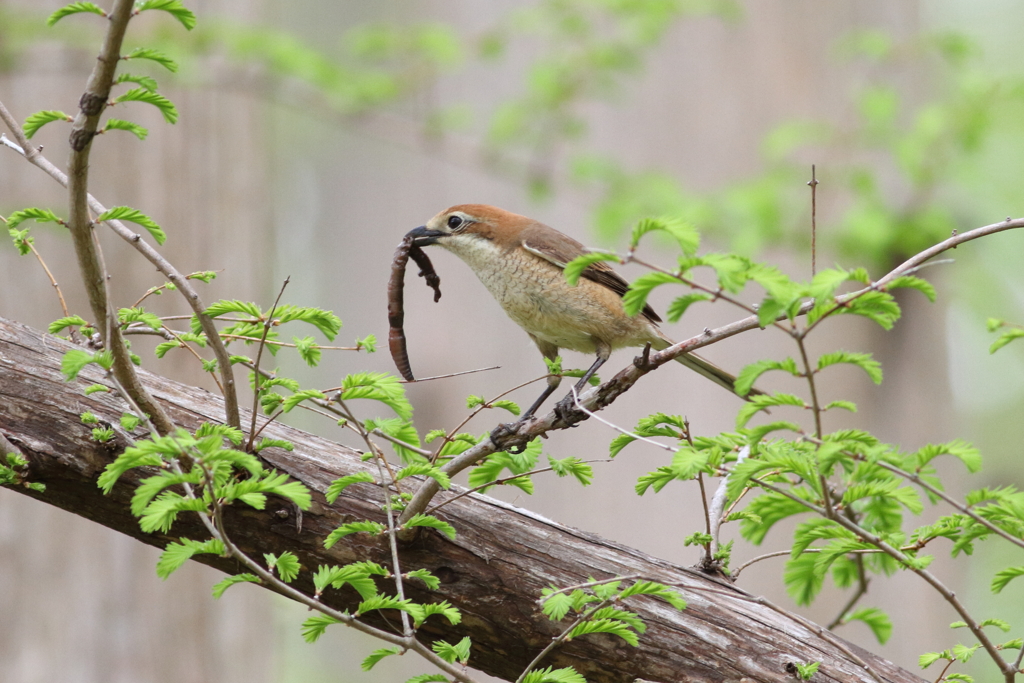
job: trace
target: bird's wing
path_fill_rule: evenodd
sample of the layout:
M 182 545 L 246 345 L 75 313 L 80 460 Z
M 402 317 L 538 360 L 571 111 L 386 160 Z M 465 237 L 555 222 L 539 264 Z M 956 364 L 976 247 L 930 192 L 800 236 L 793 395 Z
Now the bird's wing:
M 522 245 L 525 250 L 563 269 L 571 260 L 590 252 L 587 248 L 576 240 L 553 229 L 548 228 L 542 232 L 526 228 L 522 235 Z M 582 277 L 604 286 L 622 297 L 628 289 L 629 284 L 605 262 L 595 262 L 582 271 Z M 641 315 L 656 323 L 661 322 L 661 318 L 649 305 L 645 305 Z

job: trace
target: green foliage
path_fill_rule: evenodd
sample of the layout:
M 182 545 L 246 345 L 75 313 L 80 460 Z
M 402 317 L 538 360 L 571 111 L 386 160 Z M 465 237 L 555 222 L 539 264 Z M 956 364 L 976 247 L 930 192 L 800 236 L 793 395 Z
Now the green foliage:
M 54 222 L 63 225 L 64 221 L 51 211 L 33 207 L 11 213 L 6 222 L 10 235 L 14 236 L 13 232 L 16 227 L 26 220 L 31 219 L 40 222 Z M 19 249 L 23 256 L 29 250 L 23 250 Z
M 487 491 L 492 483 L 500 478 L 502 470 L 507 469 L 514 475 L 521 475 L 534 469 L 540 455 L 542 446 L 539 438 L 532 440 L 521 453 L 517 454 L 502 452 L 493 453 L 486 458 L 483 463 L 470 470 L 468 481 L 470 487 L 475 488 L 482 487 L 480 491 Z M 504 483 L 515 486 L 529 495 L 533 494 L 533 482 L 528 476 L 510 479 Z
M 95 363 L 105 370 L 110 370 L 113 363 L 112 354 L 108 351 L 103 351 L 92 353 L 79 349 L 73 349 L 66 352 L 62 358 L 61 365 L 61 371 L 66 381 L 70 382 L 77 379 L 79 373 L 87 366 Z
M 166 240 L 166 235 L 160 226 L 149 217 L 137 210 L 126 206 L 117 206 L 106 211 L 96 218 L 97 223 L 109 220 L 120 220 L 129 221 L 140 225 L 145 228 L 159 245 L 163 245 Z
M 128 121 L 117 119 L 108 119 L 105 123 L 104 127 L 97 132 L 101 133 L 113 130 L 125 130 L 131 132 L 140 140 L 144 140 L 148 135 L 148 129 L 140 125 Z
M 226 550 L 222 542 L 216 539 L 210 539 L 206 541 L 199 541 L 183 538 L 178 542 L 172 542 L 168 544 L 157 563 L 157 574 L 161 579 L 165 579 L 187 561 L 197 554 L 212 554 L 223 555 Z
M 268 568 L 272 571 L 276 571 L 281 580 L 289 583 L 297 577 L 301 566 L 297 557 L 291 552 L 285 551 L 279 556 L 269 553 L 264 555 Z
M 455 540 L 456 532 L 454 527 L 450 524 L 430 515 L 420 514 L 416 514 L 403 524 L 403 528 L 422 527 L 426 527 L 435 529 L 441 532 L 452 540 Z
M 595 263 L 604 262 L 621 262 L 620 256 L 610 252 L 592 251 L 577 257 L 565 265 L 564 270 L 564 277 L 570 286 L 576 286 L 584 271 Z
M 47 19 L 46 24 L 51 27 L 64 17 L 73 14 L 87 12 L 96 14 L 105 17 L 107 16 L 106 12 L 94 3 L 90 2 L 74 2 L 53 12 Z
M 804 663 L 804 664 L 794 662 L 793 665 L 798 678 L 802 680 L 810 680 L 817 671 L 821 663 L 819 662 Z
M 537 669 L 528 673 L 522 680 L 522 683 L 587 683 L 585 678 L 570 667 L 555 669 L 551 667 L 547 667 L 542 669 Z
M 374 483 L 374 477 L 367 472 L 361 471 L 356 473 L 334 480 L 329 486 L 325 493 L 325 498 L 329 504 L 333 504 L 340 494 L 350 485 L 356 483 Z
M 863 608 L 850 613 L 845 618 L 846 623 L 857 620 L 861 621 L 869 627 L 880 644 L 885 644 L 891 636 L 893 627 L 891 620 L 886 613 L 877 608 Z
M 25 137 L 31 139 L 37 131 L 49 122 L 58 121 L 64 121 L 69 122 L 73 121 L 72 117 L 61 111 L 53 110 L 38 111 L 28 116 L 23 125 L 23 130 Z
M 323 634 L 328 626 L 342 622 L 335 618 L 324 614 L 316 614 L 306 619 L 302 627 L 302 636 L 307 643 L 312 643 L 317 641 Z
M 468 662 L 470 655 L 471 641 L 469 637 L 464 637 L 457 643 L 453 645 L 443 641 L 435 641 L 431 646 L 434 652 L 448 663 L 453 663 L 458 662 L 464 666 Z
M 260 583 L 261 581 L 256 575 L 249 573 L 243 573 L 231 576 L 224 579 L 213 586 L 212 592 L 215 599 L 219 599 L 227 589 L 234 585 L 241 583 Z
M 690 257 L 695 255 L 700 245 L 700 236 L 697 230 L 692 224 L 674 216 L 669 216 L 660 218 L 645 218 L 640 220 L 633 229 L 630 241 L 630 249 L 636 249 L 639 245 L 641 238 L 649 232 L 664 232 L 676 241 L 680 250 L 685 256 Z
M 363 671 L 369 671 L 380 661 L 388 656 L 402 654 L 402 649 L 395 647 L 393 648 L 386 648 L 375 650 L 361 662 L 361 667 Z
M 152 48 L 137 48 L 128 54 L 121 57 L 123 60 L 144 59 L 156 62 L 171 72 L 177 72 L 179 67 L 176 62 L 160 51 Z M 154 88 L 144 87 L 143 90 L 148 92 L 155 93 Z M 175 121 L 168 120 L 169 123 L 174 123 Z M 156 102 L 149 102 L 154 104 Z
M 332 531 L 324 541 L 324 548 L 329 549 L 336 543 L 343 538 L 354 533 L 367 533 L 373 535 L 381 535 L 388 529 L 385 525 L 378 522 L 366 521 L 360 521 L 345 524 Z
M 398 377 L 387 373 L 362 372 L 348 375 L 343 379 L 341 396 L 342 400 L 359 399 L 366 399 L 378 401 L 388 406 L 403 420 L 410 420 L 413 412 L 412 407 L 405 395 L 405 390 Z
M 173 124 L 176 123 L 178 118 L 178 113 L 173 103 L 169 99 L 158 93 L 141 87 L 129 90 L 114 98 L 111 103 L 116 104 L 127 102 L 141 102 L 150 104 L 157 108 L 161 113 L 166 122 Z
M 143 0 L 136 3 L 134 10 L 138 12 L 149 10 L 158 10 L 168 12 L 188 30 L 192 30 L 196 24 L 196 17 L 194 13 L 186 8 L 180 0 Z
M 569 457 L 559 460 L 553 458 L 548 455 L 548 461 L 552 469 L 559 477 L 572 476 L 577 479 L 581 485 L 587 486 L 592 482 L 593 476 L 593 469 L 589 464 L 582 461 L 575 457 Z

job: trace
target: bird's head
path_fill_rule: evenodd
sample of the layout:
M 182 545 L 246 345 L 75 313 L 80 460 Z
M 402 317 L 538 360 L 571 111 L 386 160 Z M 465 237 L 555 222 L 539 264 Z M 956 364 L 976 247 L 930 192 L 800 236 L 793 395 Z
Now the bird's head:
M 437 214 L 424 225 L 414 229 L 410 233 L 414 238 L 413 244 L 419 248 L 436 244 L 458 252 L 458 244 L 466 244 L 484 240 L 500 247 L 512 242 L 526 225 L 532 223 L 531 219 L 488 205 L 466 204 L 451 207 Z

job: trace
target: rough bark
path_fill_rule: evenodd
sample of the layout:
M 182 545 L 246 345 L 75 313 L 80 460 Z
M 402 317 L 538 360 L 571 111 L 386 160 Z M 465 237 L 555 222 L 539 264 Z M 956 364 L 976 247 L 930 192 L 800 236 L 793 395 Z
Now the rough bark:
M 854 652 L 887 682 L 918 682 L 918 677 L 835 637 L 822 638 L 798 620 L 757 603 L 736 589 L 703 575 L 485 497 L 466 496 L 437 513 L 459 531 L 455 542 L 430 530 L 400 548 L 404 571 L 425 567 L 443 579 L 439 592 L 427 594 L 415 580 L 407 583 L 408 596 L 420 601 L 448 600 L 463 612 L 463 622 L 455 628 L 435 616 L 422 631 L 424 637 L 453 640 L 469 634 L 473 641 L 473 667 L 510 680 L 566 625 L 552 623 L 540 613 L 536 600 L 542 588 L 636 573 L 677 586 L 690 605 L 680 613 L 658 600 L 642 598 L 628 606 L 642 614 L 649 627 L 637 649 L 610 635 L 589 635 L 559 646 L 543 666 L 573 666 L 591 682 L 791 681 L 791 663 L 822 662 L 814 681 L 864 681 L 871 677 L 847 652 Z M 124 408 L 115 394 L 82 395 L 84 385 L 105 382 L 98 370 L 87 369 L 77 381 L 65 384 L 59 372 L 61 354 L 72 346 L 66 341 L 0 318 L 0 433 L 29 459 L 28 480 L 47 484 L 44 494 L 17 487 L 20 492 L 69 511 L 158 547 L 181 536 L 204 537 L 198 521 L 184 516 L 167 535 L 141 533 L 127 506 L 137 478 L 126 476 L 110 496 L 102 496 L 95 483 L 99 473 L 127 443 L 122 433 L 106 446 L 95 443 L 78 415 L 87 410 L 115 426 Z M 264 511 L 232 508 L 226 518 L 230 534 L 241 548 L 252 555 L 289 550 L 297 554 L 305 568 L 369 559 L 388 565 L 389 555 L 383 541 L 355 535 L 324 551 L 321 540 L 337 525 L 359 519 L 381 519 L 379 488 L 368 484 L 353 485 L 330 507 L 321 494 L 333 479 L 366 468 L 354 450 L 284 425 L 273 425 L 264 434 L 293 441 L 296 450 L 263 452 L 268 463 L 300 480 L 314 491 L 314 505 L 297 526 L 293 508 L 279 500 Z M 224 414 L 220 397 L 143 371 L 144 383 L 177 424 L 190 429 Z M 353 607 L 358 596 L 346 591 L 324 596 L 334 607 Z M 227 572 L 240 571 L 233 561 L 203 555 L 202 561 Z M 301 590 L 311 590 L 308 571 L 297 581 Z

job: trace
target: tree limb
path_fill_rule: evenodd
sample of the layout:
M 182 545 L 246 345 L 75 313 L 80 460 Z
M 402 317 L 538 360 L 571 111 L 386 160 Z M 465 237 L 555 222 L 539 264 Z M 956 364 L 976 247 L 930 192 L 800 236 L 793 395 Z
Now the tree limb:
M 448 601 L 463 612 L 463 622 L 454 628 L 438 617 L 427 621 L 419 635 L 454 642 L 467 634 L 473 638 L 472 666 L 512 681 L 566 626 L 544 618 L 536 602 L 542 589 L 635 574 L 676 586 L 690 604 L 682 613 L 653 598 L 635 598 L 626 606 L 639 612 L 650 626 L 637 649 L 606 633 L 576 638 L 554 649 L 542 666 L 573 666 L 592 683 L 731 681 L 790 682 L 787 664 L 821 661 L 815 681 L 854 682 L 869 678 L 860 659 L 883 680 L 895 683 L 916 683 L 922 679 L 833 636 L 824 638 L 802 619 L 767 607 L 736 587 L 580 531 L 564 527 L 493 499 L 471 494 L 437 511 L 460 532 L 455 542 L 429 529 L 399 546 L 403 567 L 428 569 L 442 580 L 440 590 L 430 594 L 416 581 L 405 582 L 409 597 L 418 601 Z M 29 461 L 26 480 L 46 484 L 45 492 L 13 489 L 159 547 L 182 536 L 205 539 L 209 535 L 195 516 L 182 516 L 169 534 L 143 534 L 129 511 L 129 500 L 139 477 L 134 471 L 123 477 L 110 496 L 103 496 L 94 482 L 101 471 L 128 443 L 123 433 L 104 445 L 90 439 L 91 430 L 78 419 L 85 409 L 116 426 L 124 405 L 114 393 L 82 394 L 83 386 L 106 382 L 100 369 L 89 365 L 75 383 L 64 383 L 59 372 L 60 359 L 71 343 L 0 318 L 0 431 Z M 371 560 L 387 565 L 391 554 L 386 539 L 352 535 L 325 551 L 321 541 L 338 525 L 358 519 L 382 520 L 378 485 L 354 483 L 329 507 L 322 494 L 333 479 L 366 469 L 356 451 L 276 422 L 266 429 L 268 437 L 291 440 L 296 450 L 266 449 L 260 453 L 270 465 L 300 480 L 313 490 L 314 502 L 297 532 L 291 505 L 270 503 L 264 511 L 231 507 L 224 510 L 224 526 L 236 546 L 253 557 L 290 550 L 298 556 L 305 570 L 293 585 L 306 594 L 313 594 L 310 571 L 319 565 Z M 192 430 L 201 422 L 222 420 L 224 403 L 212 394 L 140 371 L 144 384 L 176 424 Z M 360 599 L 352 590 L 326 593 L 323 600 L 337 609 L 353 609 Z M 241 569 L 236 562 L 203 554 L 202 561 L 232 574 Z M 453 491 L 439 494 L 441 500 L 458 494 Z

